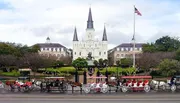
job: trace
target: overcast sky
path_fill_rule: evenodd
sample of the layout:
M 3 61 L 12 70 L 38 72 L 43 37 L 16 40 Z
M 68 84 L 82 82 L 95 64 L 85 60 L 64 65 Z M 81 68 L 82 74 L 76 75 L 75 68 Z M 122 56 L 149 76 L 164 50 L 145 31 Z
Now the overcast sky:
M 74 29 L 75 25 L 77 27 L 78 37 L 80 41 L 85 34 L 85 32 L 88 15 L 88 10 L 91 5 L 93 19 L 94 23 L 95 33 L 96 36 L 100 41 L 102 38 L 104 22 L 106 25 L 108 40 L 109 46 L 108 44 L 109 49 L 114 47 L 122 43 L 130 43 L 133 35 L 133 14 L 134 10 L 133 5 L 142 13 L 142 16 L 136 16 L 136 42 L 143 42 L 145 43 L 150 42 L 154 42 L 156 39 L 166 35 L 173 36 L 180 36 L 180 0 L 0 0 L 0 41 L 6 41 L 20 43 L 30 45 L 37 43 L 43 43 L 46 41 L 46 37 L 49 36 L 52 42 L 60 43 L 65 46 L 71 48 Z

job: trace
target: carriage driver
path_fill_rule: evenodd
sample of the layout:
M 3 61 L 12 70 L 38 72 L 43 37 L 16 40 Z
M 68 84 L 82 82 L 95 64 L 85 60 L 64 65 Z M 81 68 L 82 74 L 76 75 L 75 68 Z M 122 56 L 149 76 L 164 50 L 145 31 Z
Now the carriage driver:
M 176 79 L 174 75 L 171 79 L 170 84 L 171 82 L 171 85 L 175 84 Z

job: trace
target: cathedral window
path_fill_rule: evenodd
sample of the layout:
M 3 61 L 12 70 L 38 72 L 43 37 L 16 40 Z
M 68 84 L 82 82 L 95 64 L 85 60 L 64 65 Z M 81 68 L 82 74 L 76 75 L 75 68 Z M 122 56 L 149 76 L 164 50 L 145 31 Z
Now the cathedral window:
M 76 52 L 73 53 L 76 55 Z
M 81 56 L 81 52 L 79 52 L 80 57 Z
M 53 51 L 53 48 L 51 48 L 51 51 Z
M 99 52 L 99 55 L 101 55 L 101 52 Z
M 46 49 L 49 50 L 49 48 Z
M 106 53 L 107 52 L 104 52 L 104 56 Z

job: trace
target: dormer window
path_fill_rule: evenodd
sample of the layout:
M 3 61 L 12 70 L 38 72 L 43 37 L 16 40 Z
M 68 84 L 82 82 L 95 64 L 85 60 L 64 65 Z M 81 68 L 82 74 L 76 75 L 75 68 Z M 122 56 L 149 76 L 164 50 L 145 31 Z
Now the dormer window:
M 124 51 L 124 48 L 121 48 L 121 51 Z
M 126 50 L 127 51 L 129 51 L 127 47 Z

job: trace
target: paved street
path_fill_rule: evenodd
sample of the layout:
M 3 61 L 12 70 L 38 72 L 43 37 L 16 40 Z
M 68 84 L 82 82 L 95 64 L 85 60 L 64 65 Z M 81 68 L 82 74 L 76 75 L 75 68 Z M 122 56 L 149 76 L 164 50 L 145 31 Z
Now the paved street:
M 124 103 L 179 103 L 180 101 L 180 95 L 179 93 L 171 94 L 166 93 L 148 94 L 140 93 L 142 94 L 130 94 L 112 95 L 95 95 L 91 94 L 85 95 L 68 95 L 50 94 L 44 94 L 40 95 L 34 94 L 0 94 L 0 103 L 93 103 L 91 102 L 98 103 L 121 103 L 119 102 Z
M 63 99 L 65 100 L 57 99 L 53 100 L 49 99 L 39 99 L 35 100 L 31 99 L 26 99 L 22 100 L 0 100 L 0 103 L 179 103 L 180 101 L 178 100 L 160 100 L 146 99 L 148 100 L 144 99 L 136 99 L 138 100 L 134 99 L 130 100 L 129 99 L 125 100 L 118 99 L 114 100 L 109 100 L 99 99 L 91 100 L 93 99 L 78 100 L 67 100 Z

